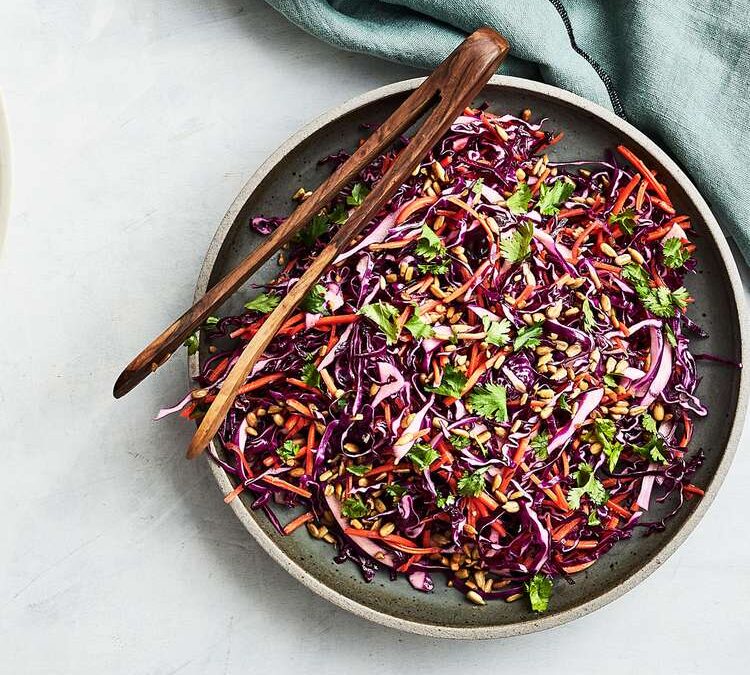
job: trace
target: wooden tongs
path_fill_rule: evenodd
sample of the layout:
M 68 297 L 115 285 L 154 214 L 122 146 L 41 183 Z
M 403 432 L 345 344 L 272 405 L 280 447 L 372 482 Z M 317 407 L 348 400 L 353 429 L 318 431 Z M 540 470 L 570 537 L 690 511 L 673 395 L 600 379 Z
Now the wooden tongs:
M 217 283 L 194 305 L 145 348 L 125 369 L 116 381 L 113 393 L 119 399 L 165 362 L 182 343 L 270 257 L 297 233 L 373 160 L 424 114 L 432 108 L 424 123 L 362 203 L 339 229 L 303 275 L 266 319 L 261 328 L 249 342 L 222 384 L 220 390 L 202 420 L 189 446 L 187 457 L 194 458 L 202 452 L 219 429 L 235 398 L 237 390 L 244 384 L 255 363 L 287 318 L 345 246 L 368 224 L 482 88 L 509 52 L 509 43 L 493 29 L 480 28 L 469 36 L 437 68 L 359 148 L 354 154 L 325 181 L 277 229 L 231 272 Z

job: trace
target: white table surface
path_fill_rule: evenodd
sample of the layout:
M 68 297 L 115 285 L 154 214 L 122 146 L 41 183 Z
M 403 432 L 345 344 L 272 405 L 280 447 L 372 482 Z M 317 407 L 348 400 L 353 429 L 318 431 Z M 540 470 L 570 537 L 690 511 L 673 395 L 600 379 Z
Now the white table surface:
M 320 112 L 370 88 L 416 75 L 417 71 L 332 49 L 299 31 L 258 0 L 4 0 L 0 9 L 0 84 L 5 96 L 14 151 L 14 204 L 0 271 L 0 322 L 4 335 L 0 358 L 0 673 L 14 673 L 377 673 L 487 672 L 671 673 L 740 672 L 747 646 L 750 561 L 747 513 L 750 454 L 742 447 L 722 491 L 698 529 L 666 564 L 631 593 L 590 616 L 542 634 L 482 643 L 431 640 L 386 629 L 349 615 L 313 594 L 277 567 L 249 536 L 222 501 L 205 462 L 186 463 L 182 455 L 191 429 L 180 420 L 150 421 L 158 406 L 178 400 L 187 383 L 181 357 L 122 401 L 114 402 L 109 391 L 120 366 L 190 301 L 199 264 L 217 223 L 241 186 L 279 143 Z

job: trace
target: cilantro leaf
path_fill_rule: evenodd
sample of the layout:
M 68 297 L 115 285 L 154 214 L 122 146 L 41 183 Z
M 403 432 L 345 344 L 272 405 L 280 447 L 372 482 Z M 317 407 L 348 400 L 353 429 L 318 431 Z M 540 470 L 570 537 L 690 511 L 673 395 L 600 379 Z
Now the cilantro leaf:
M 530 445 L 537 458 L 541 460 L 546 460 L 548 457 L 548 453 L 549 433 L 546 431 L 541 431 L 531 440 Z
M 643 429 L 653 434 L 657 434 L 657 428 L 655 419 L 648 413 L 644 413 L 641 418 L 641 425 Z
M 633 449 L 636 453 L 655 462 L 666 464 L 668 461 L 663 453 L 665 446 L 663 438 L 658 434 L 653 434 L 650 440 L 643 446 L 634 446 Z
M 300 450 L 300 446 L 290 440 L 286 440 L 282 446 L 276 448 L 276 452 L 282 461 L 286 463 L 294 458 L 299 450 Z
M 218 317 L 212 316 L 208 316 L 210 317 L 207 317 L 203 324 L 204 329 L 209 329 L 215 327 L 218 323 L 220 319 Z
M 670 345 L 675 348 L 677 347 L 677 340 L 674 331 L 669 323 L 665 323 L 664 326 L 666 338 Z
M 567 501 L 572 508 L 579 508 L 581 499 L 584 495 L 588 495 L 597 506 L 604 504 L 608 499 L 608 495 L 602 484 L 594 477 L 594 469 L 589 465 L 584 463 L 579 466 L 577 471 L 573 473 L 573 477 L 577 482 L 577 487 L 571 488 L 568 493 L 568 497 Z
M 484 475 L 489 467 L 483 467 L 473 472 L 465 475 L 460 478 L 457 483 L 457 490 L 460 495 L 466 497 L 475 497 L 483 492 L 485 485 Z
M 528 594 L 532 610 L 536 612 L 543 612 L 547 610 L 549 601 L 551 597 L 553 585 L 552 579 L 537 572 L 529 583 L 525 583 L 525 588 Z
M 446 249 L 440 237 L 425 223 L 422 226 L 420 239 L 416 242 L 415 253 L 427 261 L 432 261 L 446 254 Z
M 596 323 L 590 303 L 588 299 L 589 298 L 585 298 L 582 305 L 583 321 L 583 325 L 585 330 L 590 330 Z
M 623 278 L 631 282 L 644 307 L 654 315 L 663 318 L 670 318 L 675 316 L 676 308 L 684 310 L 690 297 L 688 292 L 683 286 L 673 291 L 664 286 L 652 288 L 650 284 L 651 278 L 641 266 L 633 264 L 624 265 L 622 274 Z
M 371 465 L 351 465 L 346 467 L 346 471 L 356 476 L 360 477 L 370 471 L 372 467 Z
M 612 374 L 605 374 L 602 379 L 605 384 L 610 388 L 613 389 L 617 387 L 617 382 Z
M 436 460 L 440 457 L 439 453 L 429 444 L 422 442 L 417 442 L 412 447 L 408 453 L 407 456 L 418 470 L 422 471 L 428 468 Z
M 197 332 L 188 337 L 183 344 L 188 349 L 188 355 L 193 355 L 198 352 L 199 348 L 199 336 Z
M 353 187 L 351 195 L 346 197 L 346 203 L 351 206 L 360 206 L 369 193 L 369 189 L 362 183 L 357 182 Z
M 528 208 L 532 195 L 530 188 L 526 183 L 520 183 L 512 195 L 506 200 L 506 204 L 510 211 L 517 214 L 528 212 Z
M 633 232 L 636 225 L 636 212 L 631 208 L 627 208 L 616 214 L 610 214 L 608 221 L 610 225 L 619 225 L 620 229 L 628 235 L 632 235 Z
M 469 437 L 456 434 L 451 434 L 449 441 L 451 443 L 452 447 L 458 450 L 465 449 L 471 445 L 471 440 Z
M 677 269 L 681 267 L 690 259 L 691 255 L 683 246 L 681 240 L 677 237 L 670 237 L 662 242 L 664 264 L 670 268 Z
M 511 236 L 501 239 L 499 246 L 501 252 L 504 258 L 509 262 L 518 262 L 530 254 L 530 244 L 533 237 L 533 224 L 529 223 L 525 223 L 518 226 Z
M 565 202 L 573 192 L 575 188 L 574 184 L 563 179 L 558 179 L 551 187 L 543 183 L 540 186 L 540 196 L 537 207 L 541 214 L 546 215 L 556 215 L 559 211 L 559 206 Z
M 594 426 L 594 436 L 601 444 L 605 454 L 609 459 L 608 465 L 610 472 L 614 471 L 623 449 L 622 443 L 614 442 L 614 438 L 617 430 L 614 421 L 606 418 L 596 418 Z
M 451 494 L 445 496 L 438 494 L 436 498 L 436 506 L 441 509 L 443 509 L 447 506 L 452 506 L 455 502 L 455 496 Z
M 557 400 L 557 404 L 560 409 L 567 412 L 573 412 L 568 402 L 566 394 L 562 393 Z
M 483 328 L 486 333 L 485 342 L 496 346 L 503 347 L 509 342 L 511 324 L 506 317 L 499 321 L 493 320 L 486 316 L 482 317 Z
M 311 359 L 303 365 L 301 373 L 301 379 L 310 386 L 315 387 L 319 387 L 320 383 L 320 374 L 315 364 Z
M 419 315 L 415 314 L 405 323 L 405 327 L 415 339 L 431 338 L 434 333 L 432 326 L 421 319 Z
M 421 274 L 443 275 L 447 273 L 449 265 L 449 261 L 442 261 L 440 262 L 436 262 L 418 263 L 417 267 Z
M 393 498 L 394 501 L 398 501 L 407 491 L 406 487 L 396 484 L 389 484 L 385 486 L 385 490 L 388 495 Z
M 389 303 L 381 302 L 366 305 L 361 308 L 358 313 L 372 320 L 382 331 L 386 335 L 386 340 L 389 345 L 396 343 L 397 339 L 397 332 L 396 319 L 399 313 L 397 309 Z
M 328 231 L 329 227 L 329 217 L 323 214 L 316 214 L 313 218 L 309 225 L 302 229 L 297 236 L 297 239 L 307 247 L 312 247 L 322 235 Z
M 513 347 L 514 351 L 519 351 L 522 347 L 534 348 L 539 345 L 542 332 L 542 323 L 537 323 L 527 327 L 526 325 L 519 329 L 516 337 L 513 343 Z
M 300 304 L 301 309 L 312 314 L 322 314 L 325 310 L 325 297 L 326 288 L 321 284 L 316 284 L 308 293 Z
M 601 522 L 595 510 L 592 510 L 589 515 L 588 520 L 588 525 L 592 526 L 596 526 L 601 524 Z
M 245 309 L 257 311 L 263 313 L 269 313 L 280 303 L 281 299 L 277 296 L 264 293 L 258 296 L 244 305 Z
M 360 518 L 365 516 L 368 511 L 367 507 L 363 502 L 359 496 L 346 498 L 342 504 L 342 515 L 348 518 Z
M 472 192 L 478 197 L 481 195 L 482 191 L 483 183 L 483 179 L 479 177 L 474 183 L 472 187 Z
M 428 391 L 441 395 L 450 397 L 459 398 L 467 382 L 466 376 L 460 371 L 448 364 L 444 370 L 440 385 L 436 387 L 427 387 Z
M 508 418 L 506 399 L 507 401 L 507 393 L 504 387 L 498 384 L 489 384 L 476 387 L 469 398 L 469 405 L 472 411 L 486 418 L 499 422 L 506 422 Z

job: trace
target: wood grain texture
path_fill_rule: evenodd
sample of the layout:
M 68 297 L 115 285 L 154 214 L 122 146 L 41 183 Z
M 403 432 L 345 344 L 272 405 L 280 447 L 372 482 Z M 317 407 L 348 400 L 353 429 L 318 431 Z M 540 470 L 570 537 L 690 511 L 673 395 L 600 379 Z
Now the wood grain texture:
M 349 220 L 347 229 L 341 228 L 339 241 L 346 241 L 344 232 L 356 232 L 379 210 L 409 171 L 404 172 L 404 167 L 419 160 L 487 81 L 508 53 L 509 45 L 499 34 L 488 28 L 481 28 L 468 37 L 398 109 L 378 128 L 352 156 L 327 179 L 283 223 L 230 273 L 219 281 L 197 302 L 141 351 L 122 372 L 114 385 L 113 393 L 116 399 L 126 394 L 169 359 L 188 337 L 198 329 L 213 310 L 224 302 L 270 257 L 302 228 L 373 160 L 437 101 L 437 106 L 423 127 L 425 134 L 413 140 L 375 190 Z
M 453 121 L 478 93 L 508 53 L 509 45 L 498 33 L 483 27 L 470 35 L 381 126 L 340 169 L 342 176 L 354 176 L 362 167 L 363 157 L 372 158 L 387 148 L 397 136 L 421 116 L 430 105 L 435 104 L 423 125 L 399 154 L 388 172 L 378 181 L 361 206 L 357 208 L 335 234 L 329 244 L 266 320 L 262 328 L 245 347 L 240 359 L 236 362 L 202 420 L 188 448 L 187 457 L 194 458 L 202 452 L 219 429 L 234 400 L 237 390 L 245 381 L 255 363 L 285 320 L 316 282 L 341 249 L 369 223 L 429 151 L 448 129 Z M 333 197 L 326 186 L 337 176 L 337 171 L 303 205 L 310 217 L 324 205 L 323 197 L 317 193 L 324 188 L 325 204 Z M 346 167 L 351 164 L 358 167 L 356 171 Z M 238 275 L 237 268 L 229 277 Z

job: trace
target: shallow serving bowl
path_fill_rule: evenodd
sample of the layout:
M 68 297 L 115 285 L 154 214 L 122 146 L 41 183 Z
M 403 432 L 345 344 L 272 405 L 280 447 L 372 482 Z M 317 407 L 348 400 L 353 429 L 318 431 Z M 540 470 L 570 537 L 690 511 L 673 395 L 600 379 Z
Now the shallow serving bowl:
M 510 604 L 497 600 L 480 609 L 466 602 L 461 594 L 445 585 L 437 575 L 435 591 L 427 595 L 413 590 L 404 578 L 392 583 L 384 571 L 368 585 L 352 563 L 334 564 L 332 546 L 310 538 L 302 528 L 289 537 L 280 537 L 262 515 L 251 510 L 244 494 L 230 504 L 232 509 L 259 544 L 294 577 L 332 602 L 363 617 L 396 628 L 428 635 L 461 638 L 490 638 L 526 633 L 551 627 L 591 612 L 626 592 L 655 570 L 693 530 L 713 499 L 729 467 L 739 439 L 749 386 L 745 371 L 701 360 L 698 365 L 702 381 L 697 392 L 710 410 L 708 418 L 698 422 L 691 450 L 703 449 L 707 458 L 693 481 L 707 491 L 703 498 L 688 501 L 662 532 L 645 538 L 638 529 L 632 539 L 618 544 L 594 566 L 575 576 L 575 584 L 557 583 L 548 613 L 535 617 L 524 600 Z M 689 214 L 697 237 L 698 273 L 689 277 L 686 285 L 696 300 L 689 313 L 711 334 L 708 339 L 694 342 L 693 349 L 748 363 L 748 346 L 740 278 L 725 239 L 707 205 L 682 171 L 652 141 L 610 112 L 563 90 L 522 79 L 494 76 L 480 96 L 497 112 L 532 108 L 535 117 L 548 117 L 546 128 L 565 130 L 565 139 L 553 149 L 555 159 L 599 159 L 618 144 L 624 143 L 656 170 L 665 183 L 679 213 Z M 370 91 L 319 117 L 282 145 L 245 185 L 223 220 L 209 248 L 197 285 L 196 298 L 231 268 L 257 243 L 247 224 L 252 215 L 287 215 L 293 206 L 289 196 L 300 186 L 315 187 L 329 172 L 317 160 L 342 148 L 353 148 L 363 133 L 360 124 L 382 122 L 421 80 L 413 79 Z M 236 487 L 229 476 L 212 461 L 211 468 L 224 495 Z M 250 282 L 258 283 L 268 280 L 277 269 L 271 261 Z M 250 289 L 229 301 L 223 311 L 239 311 Z M 201 355 L 190 358 L 190 375 L 196 375 Z

